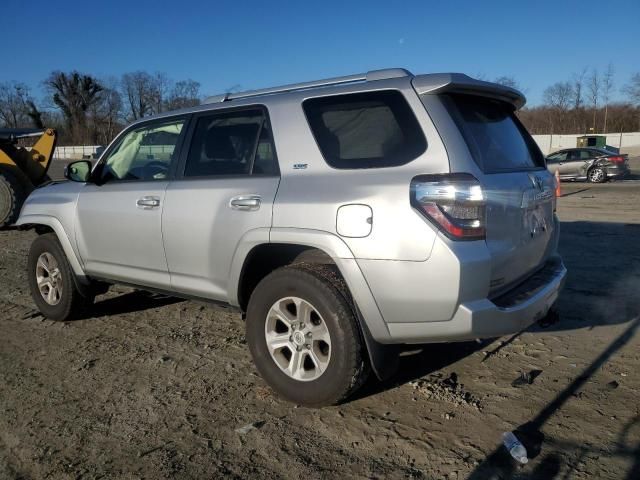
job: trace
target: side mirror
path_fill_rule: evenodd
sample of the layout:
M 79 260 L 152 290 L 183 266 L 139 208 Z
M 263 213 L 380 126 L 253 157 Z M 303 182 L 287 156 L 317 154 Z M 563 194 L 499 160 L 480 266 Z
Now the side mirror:
M 91 175 L 92 165 L 90 161 L 86 160 L 82 160 L 80 161 L 72 162 L 65 167 L 64 172 L 64 177 L 71 181 L 84 183 L 88 181 Z

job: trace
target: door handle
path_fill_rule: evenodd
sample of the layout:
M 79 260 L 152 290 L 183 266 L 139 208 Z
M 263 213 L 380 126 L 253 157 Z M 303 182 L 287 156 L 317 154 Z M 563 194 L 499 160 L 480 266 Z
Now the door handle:
M 152 196 L 145 196 L 140 198 L 136 202 L 137 206 L 143 209 L 151 209 L 156 208 L 160 206 L 160 198 Z
M 258 195 L 242 195 L 231 198 L 229 205 L 233 209 L 247 211 L 254 211 L 259 209 L 261 204 L 261 197 Z

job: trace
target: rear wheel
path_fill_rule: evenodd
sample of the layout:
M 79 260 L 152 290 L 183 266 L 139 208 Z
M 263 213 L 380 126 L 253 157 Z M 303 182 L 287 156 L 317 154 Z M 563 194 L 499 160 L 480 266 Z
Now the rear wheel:
M 276 270 L 263 279 L 254 290 L 249 302 L 247 314 L 247 339 L 256 367 L 266 382 L 281 396 L 295 403 L 313 407 L 336 404 L 346 398 L 362 385 L 368 373 L 366 354 L 352 306 L 342 279 L 327 266 L 307 265 L 296 265 Z
M 22 205 L 27 195 L 28 191 L 27 185 L 24 185 L 20 178 L 7 169 L 0 169 L 0 228 L 13 224 L 17 219 Z
M 67 320 L 75 318 L 85 311 L 93 303 L 94 297 L 93 293 L 81 293 L 76 284 L 75 278 L 64 252 L 55 234 L 49 233 L 40 236 L 34 240 L 30 249 L 27 263 L 28 267 L 28 280 L 32 297 L 39 311 L 46 317 L 53 320 Z
M 588 178 L 589 182 L 594 183 L 603 183 L 607 178 L 605 171 L 601 168 L 599 167 L 595 167 L 590 170 L 588 174 Z

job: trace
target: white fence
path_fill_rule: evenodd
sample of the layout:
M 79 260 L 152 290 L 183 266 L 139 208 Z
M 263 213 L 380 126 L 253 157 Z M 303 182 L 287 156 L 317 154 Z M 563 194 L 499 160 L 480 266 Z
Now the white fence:
M 85 158 L 89 157 L 90 159 L 96 152 L 97 146 L 57 146 L 55 150 L 53 158 L 55 159 L 72 160 Z
M 544 154 L 547 154 L 560 149 L 567 148 L 575 148 L 577 145 L 577 138 L 585 134 L 564 134 L 562 135 L 533 135 L 534 139 Z M 627 133 L 607 134 L 606 144 L 620 149 L 622 153 L 636 153 L 640 152 L 640 132 Z

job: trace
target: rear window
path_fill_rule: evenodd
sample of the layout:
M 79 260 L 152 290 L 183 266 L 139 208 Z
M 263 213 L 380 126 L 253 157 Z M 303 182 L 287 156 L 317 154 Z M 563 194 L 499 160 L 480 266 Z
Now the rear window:
M 426 150 L 426 139 L 410 107 L 401 93 L 397 91 L 378 91 L 317 98 L 306 100 L 302 105 L 316 141 L 327 163 L 334 168 L 349 169 L 387 167 L 402 165 L 414 160 Z
M 544 157 L 532 138 L 516 117 L 512 106 L 504 102 L 474 95 L 454 94 L 448 94 L 442 96 L 449 112 L 460 130 L 478 166 L 486 173 L 544 168 Z

